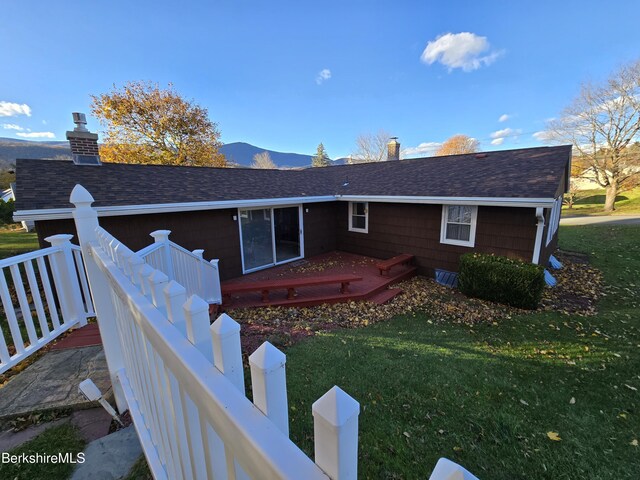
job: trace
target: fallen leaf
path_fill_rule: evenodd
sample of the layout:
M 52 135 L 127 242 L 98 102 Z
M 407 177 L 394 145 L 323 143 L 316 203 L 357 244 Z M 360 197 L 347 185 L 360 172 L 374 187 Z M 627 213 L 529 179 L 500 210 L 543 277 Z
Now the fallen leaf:
M 561 441 L 561 439 L 558 433 L 557 432 L 549 431 L 547 434 L 548 438 L 553 441 Z
M 520 403 L 526 406 L 530 405 L 525 401 L 526 400 L 521 399 L 520 398 Z
M 405 431 L 404 433 L 403 431 L 403 435 L 408 438 L 410 438 L 410 434 L 409 433 Z

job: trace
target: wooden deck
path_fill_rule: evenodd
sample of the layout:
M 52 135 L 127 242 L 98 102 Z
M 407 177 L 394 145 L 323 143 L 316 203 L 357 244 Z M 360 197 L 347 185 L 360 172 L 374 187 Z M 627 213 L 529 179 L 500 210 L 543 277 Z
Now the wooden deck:
M 93 324 L 88 324 L 83 327 L 75 329 L 62 339 L 56 342 L 52 345 L 51 350 L 59 350 L 98 345 L 102 345 L 99 329 L 97 323 L 91 323 Z
M 236 294 L 224 299 L 224 309 L 274 306 L 294 306 L 305 307 L 328 303 L 337 303 L 358 300 L 368 300 L 382 304 L 402 292 L 398 289 L 387 289 L 390 285 L 414 276 L 416 271 L 415 266 L 394 266 L 388 275 L 381 276 L 376 265 L 379 259 L 342 252 L 332 252 L 245 275 L 228 281 L 230 283 L 250 282 L 296 278 L 302 278 L 323 275 L 352 274 L 362 277 L 362 281 L 350 283 L 349 293 L 341 294 L 337 285 L 326 285 L 303 287 L 297 289 L 297 295 L 292 299 L 287 299 L 287 290 L 270 292 L 269 302 L 263 302 L 259 292 L 251 292 Z

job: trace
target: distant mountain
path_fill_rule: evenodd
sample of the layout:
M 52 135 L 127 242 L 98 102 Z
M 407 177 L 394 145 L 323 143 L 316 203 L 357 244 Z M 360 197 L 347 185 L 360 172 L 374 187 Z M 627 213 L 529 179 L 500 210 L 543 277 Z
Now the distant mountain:
M 16 158 L 32 158 L 36 159 L 49 158 L 66 158 L 71 159 L 71 153 L 68 142 L 64 141 L 45 141 L 41 142 L 15 139 L 5 138 L 0 138 L 0 171 L 6 170 L 12 167 L 15 163 Z
M 16 158 L 32 158 L 36 159 L 53 158 L 72 158 L 68 142 L 64 141 L 34 141 L 5 138 L 0 138 L 0 171 L 12 168 L 15 163 Z M 302 168 L 311 166 L 312 156 L 303 154 L 279 152 L 261 148 L 241 141 L 222 145 L 221 149 L 228 161 L 249 168 L 255 155 L 267 151 L 274 162 L 279 168 Z M 345 159 L 337 159 L 333 164 L 343 164 Z
M 273 162 L 280 168 L 294 168 L 307 167 L 311 166 L 312 156 L 308 155 L 293 153 L 286 153 L 274 151 L 257 147 L 247 143 L 241 142 L 236 142 L 223 145 L 220 150 L 225 156 L 228 161 L 246 167 L 250 166 L 255 155 L 264 152 L 268 152 Z

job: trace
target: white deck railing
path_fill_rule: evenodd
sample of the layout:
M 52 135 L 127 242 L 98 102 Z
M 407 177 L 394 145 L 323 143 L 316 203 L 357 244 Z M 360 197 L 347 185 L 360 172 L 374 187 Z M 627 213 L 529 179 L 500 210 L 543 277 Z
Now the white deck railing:
M 186 289 L 161 271 L 154 268 L 99 226 L 96 213 L 91 207 L 93 199 L 83 187 L 76 186 L 70 199 L 76 206 L 74 215 L 92 289 L 103 343 L 119 410 L 130 410 L 137 431 L 152 473 L 156 479 L 244 479 L 248 478 L 291 479 L 357 479 L 358 422 L 359 404 L 336 386 L 313 404 L 315 451 L 315 463 L 289 439 L 285 363 L 285 355 L 266 342 L 249 357 L 253 398 L 253 403 L 245 395 L 244 373 L 240 348 L 240 326 L 224 313 L 210 326 L 207 302 L 195 295 L 187 297 Z
M 45 239 L 53 245 L 47 248 L 5 259 L 0 261 L 0 297 L 2 308 L 0 312 L 0 322 L 6 322 L 5 334 L 0 327 L 0 373 L 5 372 L 64 332 L 75 325 L 85 325 L 89 316 L 95 316 L 86 276 L 80 247 L 70 244 L 71 235 L 56 235 Z
M 221 304 L 222 300 L 218 266 L 218 259 L 214 259 L 209 262 L 203 259 L 204 250 L 199 249 L 192 252 L 169 240 L 170 230 L 157 230 L 150 234 L 154 239 L 154 243 L 137 252 L 149 265 L 156 269 L 160 270 L 168 276 L 169 280 L 174 280 L 185 287 L 188 295 L 197 295 L 210 304 Z

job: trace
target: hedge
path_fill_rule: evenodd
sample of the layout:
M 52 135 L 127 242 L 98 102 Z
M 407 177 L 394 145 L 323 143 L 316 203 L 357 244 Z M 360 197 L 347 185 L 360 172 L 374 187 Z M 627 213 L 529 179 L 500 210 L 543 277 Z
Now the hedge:
M 13 214 L 15 211 L 15 207 L 14 202 L 11 198 L 8 202 L 4 202 L 0 199 L 0 224 L 8 224 L 13 223 Z
M 469 253 L 461 256 L 458 280 L 459 290 L 466 295 L 526 309 L 535 309 L 538 305 L 545 287 L 544 270 L 541 266 L 501 256 L 490 254 Z

